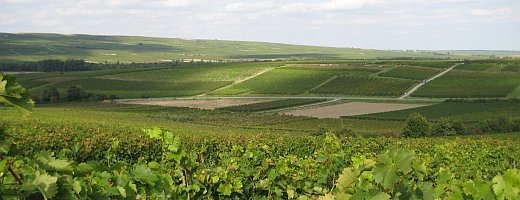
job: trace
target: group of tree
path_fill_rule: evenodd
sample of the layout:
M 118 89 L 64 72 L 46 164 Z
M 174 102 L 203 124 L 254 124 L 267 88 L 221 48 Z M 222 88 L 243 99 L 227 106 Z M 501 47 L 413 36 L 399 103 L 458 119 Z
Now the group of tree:
M 72 102 L 77 102 L 81 101 L 86 102 L 98 101 L 111 100 L 117 99 L 118 97 L 114 95 L 96 94 L 88 92 L 80 85 L 71 85 L 66 88 L 62 95 L 57 88 L 53 87 L 44 89 L 40 95 L 33 95 L 32 98 L 37 104 L 45 103 Z
M 86 62 L 83 60 L 76 60 L 72 59 L 66 60 L 50 59 L 46 59 L 48 60 L 43 60 L 35 62 L 10 63 L 4 63 L 0 64 L 0 71 L 27 71 L 50 72 L 60 72 L 79 71 L 83 71 L 96 69 L 96 65 Z
M 440 136 L 444 136 L 465 135 L 473 133 L 477 134 L 488 133 L 498 133 L 515 132 L 520 131 L 520 118 L 516 118 L 501 116 L 496 117 L 498 118 L 489 119 L 476 123 L 465 122 L 447 119 L 443 119 L 431 122 L 426 119 L 425 117 L 418 113 L 413 113 L 408 117 L 403 133 L 403 137 L 417 137 Z

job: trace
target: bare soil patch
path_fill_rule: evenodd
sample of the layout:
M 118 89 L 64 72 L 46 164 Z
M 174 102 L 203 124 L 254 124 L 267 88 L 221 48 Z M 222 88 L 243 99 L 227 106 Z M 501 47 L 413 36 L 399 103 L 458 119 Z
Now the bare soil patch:
M 356 102 L 347 103 L 327 106 L 319 107 L 306 108 L 295 110 L 291 110 L 282 113 L 289 115 L 302 116 L 307 116 L 321 118 L 338 118 L 342 116 L 351 116 L 367 114 L 400 110 L 419 107 L 426 106 L 428 105 L 424 104 L 405 104 L 383 103 L 374 103 Z
M 196 108 L 213 110 L 213 109 L 231 106 L 235 106 L 249 104 L 272 101 L 268 100 L 244 99 L 226 99 L 204 100 L 186 100 L 182 99 L 182 100 L 176 99 L 178 100 L 136 100 L 123 102 L 129 104 L 152 105 L 166 106 L 179 107 L 183 107 Z

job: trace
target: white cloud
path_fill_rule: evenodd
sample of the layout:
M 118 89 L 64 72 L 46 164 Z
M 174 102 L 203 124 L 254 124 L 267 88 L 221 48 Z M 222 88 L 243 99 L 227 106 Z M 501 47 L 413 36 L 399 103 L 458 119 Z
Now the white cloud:
M 511 8 L 497 8 L 495 9 L 474 9 L 470 12 L 474 15 L 479 16 L 499 15 L 507 15 L 513 12 Z
M 347 41 L 349 45 L 382 49 L 423 44 L 429 44 L 436 47 L 442 44 L 450 45 L 458 41 L 456 35 L 470 35 L 474 38 L 486 38 L 486 43 L 491 33 L 515 35 L 508 40 L 520 42 L 518 37 L 514 33 L 520 33 L 520 1 L 516 0 L 0 0 L 0 32 L 54 32 L 135 35 L 145 35 L 196 38 L 219 38 L 297 43 L 321 45 L 341 45 L 334 41 Z M 468 44 L 479 46 L 485 40 L 475 40 Z M 505 46 L 515 43 L 502 44 L 498 41 L 488 43 Z M 442 41 L 435 41 L 430 38 L 446 38 Z M 426 46 L 417 46 L 413 48 L 429 48 Z

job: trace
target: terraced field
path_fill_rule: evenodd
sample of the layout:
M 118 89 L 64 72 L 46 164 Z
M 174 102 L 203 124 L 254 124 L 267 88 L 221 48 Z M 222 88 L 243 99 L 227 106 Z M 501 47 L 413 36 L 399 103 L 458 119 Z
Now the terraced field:
M 430 82 L 422 87 L 412 94 L 412 96 L 417 97 L 451 98 L 465 98 L 470 97 L 474 98 L 483 97 L 506 97 L 520 86 L 520 74 L 506 73 L 476 72 L 460 71 L 451 71 L 443 76 Z
M 338 77 L 324 85 L 312 91 L 312 93 L 319 94 L 351 95 L 360 96 L 397 96 L 402 94 L 408 89 L 418 82 L 413 80 L 402 79 L 384 78 L 367 77 L 359 76 L 352 76 L 350 77 Z

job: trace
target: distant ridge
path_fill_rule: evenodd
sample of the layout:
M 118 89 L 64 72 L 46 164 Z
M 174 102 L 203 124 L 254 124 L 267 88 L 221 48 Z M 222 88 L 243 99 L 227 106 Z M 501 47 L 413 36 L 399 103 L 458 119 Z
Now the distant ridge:
M 447 59 L 478 58 L 469 54 L 448 54 L 442 51 L 429 52 L 425 51 L 411 51 L 379 50 L 352 48 L 324 47 L 301 45 L 261 42 L 239 41 L 166 38 L 135 36 L 116 36 L 73 34 L 35 33 L 0 33 L 0 62 L 36 61 L 47 59 L 83 59 L 90 62 L 161 62 L 173 60 L 194 61 L 243 60 L 305 59 L 320 59 L 324 60 L 339 59 Z

